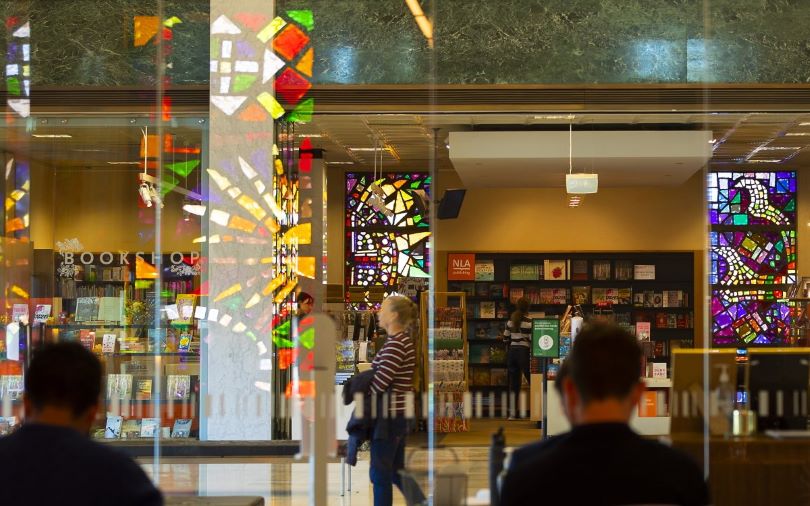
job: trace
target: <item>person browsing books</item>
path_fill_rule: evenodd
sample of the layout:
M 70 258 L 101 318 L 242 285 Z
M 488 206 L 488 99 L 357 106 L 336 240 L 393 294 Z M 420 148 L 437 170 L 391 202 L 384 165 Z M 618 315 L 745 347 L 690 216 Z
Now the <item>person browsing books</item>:
M 142 470 L 133 460 L 111 448 L 93 441 L 87 436 L 98 411 L 102 380 L 102 365 L 93 354 L 77 343 L 59 343 L 46 346 L 35 354 L 24 380 L 24 397 L 25 423 L 18 431 L 0 439 L 0 461 L 7 463 L 0 477 L 0 495 L 3 504 L 38 506 L 65 504 L 155 506 L 164 504 L 162 495 Z
M 370 388 L 371 393 L 381 397 L 371 443 L 370 472 L 370 479 L 373 485 L 373 506 L 391 506 L 393 499 L 393 484 L 402 490 L 399 470 L 404 469 L 404 456 L 408 424 L 406 418 L 406 406 L 408 395 L 413 393 L 412 383 L 416 364 L 415 346 L 410 332 L 417 320 L 417 306 L 405 296 L 389 296 L 384 300 L 378 313 L 379 325 L 386 333 L 388 337 L 372 363 L 374 375 Z
M 628 425 L 645 388 L 641 379 L 641 350 L 635 337 L 619 327 L 603 323 L 593 323 L 585 326 L 578 335 L 566 361 L 567 375 L 562 380 L 564 411 L 572 426 L 570 431 L 530 447 L 514 459 L 504 479 L 500 504 L 504 506 L 535 504 L 541 496 L 543 503 L 581 505 L 637 505 L 646 504 L 702 506 L 710 503 L 708 489 L 700 468 L 689 456 L 655 441 L 640 437 Z
M 306 292 L 301 291 L 297 296 L 298 306 L 298 310 L 297 314 L 298 318 L 302 318 L 308 315 L 312 312 L 314 304 L 314 297 Z
M 529 367 L 530 361 L 531 335 L 532 323 L 528 316 L 529 302 L 526 298 L 521 297 L 516 302 L 516 310 L 512 313 L 504 331 L 504 341 L 508 344 L 507 360 L 509 391 L 509 419 L 514 420 L 518 418 L 518 403 L 523 377 L 530 381 L 530 371 Z

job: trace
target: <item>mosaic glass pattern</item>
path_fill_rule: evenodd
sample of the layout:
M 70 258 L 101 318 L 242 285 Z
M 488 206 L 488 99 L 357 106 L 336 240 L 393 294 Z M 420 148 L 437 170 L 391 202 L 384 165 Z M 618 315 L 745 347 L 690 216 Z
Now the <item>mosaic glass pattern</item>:
M 712 342 L 714 346 L 733 346 L 782 345 L 788 342 L 792 306 L 786 299 L 789 286 L 796 282 L 796 173 L 792 171 L 772 172 L 718 172 L 709 174 L 708 185 L 709 219 L 712 227 L 710 281 L 712 285 Z
M 6 26 L 11 36 L 7 42 L 7 52 L 5 78 L 7 101 L 8 107 L 21 117 L 26 118 L 30 116 L 31 53 L 30 41 L 31 33 L 30 23 L 16 17 L 11 17 L 6 20 Z
M 386 286 L 386 292 L 396 290 L 399 276 L 412 277 L 429 277 L 429 248 L 430 226 L 423 196 L 429 195 L 431 182 L 430 175 L 419 173 L 388 174 L 373 182 L 372 174 L 357 174 L 349 173 L 346 177 L 347 190 L 346 211 L 346 287 Z

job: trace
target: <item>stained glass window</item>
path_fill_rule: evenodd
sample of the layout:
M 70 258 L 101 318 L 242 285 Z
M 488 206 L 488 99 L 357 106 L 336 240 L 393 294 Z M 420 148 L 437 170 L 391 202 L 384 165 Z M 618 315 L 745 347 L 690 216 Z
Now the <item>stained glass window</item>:
M 773 172 L 716 172 L 709 175 L 708 188 L 711 252 L 710 282 L 712 286 L 712 344 L 716 346 L 779 345 L 787 344 L 790 322 L 790 305 L 787 299 L 788 287 L 796 282 L 796 173 L 792 171 Z
M 399 277 L 429 277 L 429 246 L 430 228 L 426 205 L 430 191 L 431 179 L 429 175 L 421 173 L 409 173 L 387 174 L 374 181 L 372 174 L 348 173 L 346 177 L 346 288 L 383 285 L 387 294 L 395 290 Z

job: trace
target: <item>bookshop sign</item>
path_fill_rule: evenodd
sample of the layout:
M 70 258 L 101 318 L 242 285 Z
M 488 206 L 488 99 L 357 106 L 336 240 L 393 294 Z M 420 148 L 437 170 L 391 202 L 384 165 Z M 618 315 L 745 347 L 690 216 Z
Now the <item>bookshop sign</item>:
M 448 280 L 457 281 L 475 281 L 475 254 L 448 254 Z
M 101 265 L 112 265 L 118 259 L 118 265 L 130 265 L 130 253 L 126 251 L 118 252 L 103 252 L 99 253 L 87 252 L 76 252 L 66 251 L 60 253 L 63 258 L 63 263 L 68 265 L 76 263 L 84 265 L 91 265 L 96 264 L 96 258 Z M 187 255 L 181 251 L 172 252 L 167 255 L 171 264 L 176 265 L 184 263 L 185 256 L 189 256 L 193 265 L 201 257 L 199 252 L 191 252 Z M 145 261 L 146 252 L 139 251 L 134 254 L 134 258 Z M 156 253 L 152 253 L 152 260 L 162 256 Z

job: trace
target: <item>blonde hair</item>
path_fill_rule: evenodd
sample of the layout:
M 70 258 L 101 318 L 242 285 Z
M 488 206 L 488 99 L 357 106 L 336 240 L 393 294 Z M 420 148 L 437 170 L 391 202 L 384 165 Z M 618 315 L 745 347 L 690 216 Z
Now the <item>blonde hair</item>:
M 383 303 L 387 303 L 389 306 L 391 311 L 397 314 L 397 320 L 400 324 L 409 329 L 414 330 L 417 324 L 419 316 L 418 313 L 418 309 L 415 303 L 407 297 L 399 295 L 393 295 L 386 298 Z

